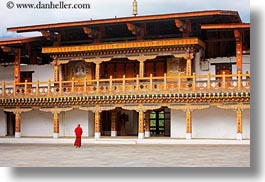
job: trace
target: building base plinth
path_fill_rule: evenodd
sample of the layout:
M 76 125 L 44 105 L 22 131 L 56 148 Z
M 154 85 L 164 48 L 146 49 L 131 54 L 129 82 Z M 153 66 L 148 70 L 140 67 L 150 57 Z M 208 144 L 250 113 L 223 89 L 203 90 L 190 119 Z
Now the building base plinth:
M 101 133 L 97 132 L 95 132 L 95 139 L 99 139 L 101 137 Z
M 21 132 L 15 132 L 15 138 L 21 138 Z
M 150 131 L 145 131 L 145 137 L 150 137 Z
M 241 133 L 237 133 L 237 140 L 243 140 L 243 134 Z
M 59 139 L 59 133 L 54 133 L 53 136 L 53 138 L 57 139 L 58 137 Z
M 190 133 L 186 133 L 186 140 L 191 140 L 192 138 L 192 134 Z
M 111 131 L 111 135 L 112 137 L 116 137 L 117 135 L 117 131 Z
M 144 133 L 138 133 L 138 139 L 144 139 Z

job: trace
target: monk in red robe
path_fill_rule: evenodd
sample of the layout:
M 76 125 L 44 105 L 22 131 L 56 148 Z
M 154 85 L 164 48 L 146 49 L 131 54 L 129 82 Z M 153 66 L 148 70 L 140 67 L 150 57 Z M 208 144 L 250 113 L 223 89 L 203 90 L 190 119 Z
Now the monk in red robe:
M 75 142 L 74 145 L 75 147 L 79 147 L 80 149 L 81 145 L 81 141 L 82 131 L 83 133 L 81 126 L 80 128 L 80 124 L 78 124 L 74 131 L 76 136 Z

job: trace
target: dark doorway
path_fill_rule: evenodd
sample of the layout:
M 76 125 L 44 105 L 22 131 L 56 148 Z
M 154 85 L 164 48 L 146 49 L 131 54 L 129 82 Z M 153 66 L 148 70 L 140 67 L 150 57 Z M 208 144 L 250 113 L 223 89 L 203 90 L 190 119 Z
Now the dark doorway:
M 165 113 L 164 109 L 162 110 L 152 111 L 150 114 L 150 132 L 151 136 L 164 136 L 165 134 Z
M 15 114 L 11 112 L 4 112 L 6 113 L 6 117 L 7 125 L 6 124 L 7 128 L 7 131 L 6 136 L 14 136 L 15 134 Z

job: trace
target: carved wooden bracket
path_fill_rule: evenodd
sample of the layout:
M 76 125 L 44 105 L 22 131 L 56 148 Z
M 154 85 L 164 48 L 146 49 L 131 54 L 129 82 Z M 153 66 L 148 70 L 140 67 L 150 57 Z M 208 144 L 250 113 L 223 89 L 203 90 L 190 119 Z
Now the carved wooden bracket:
M 88 111 L 96 112 L 99 112 L 113 110 L 117 107 L 113 106 L 105 106 L 95 105 L 97 106 L 90 107 L 86 107 L 82 106 L 78 108 L 81 110 Z
M 210 107 L 210 105 L 195 105 L 188 104 L 184 105 L 169 105 L 168 108 L 175 110 L 183 110 L 184 112 L 189 111 L 199 110 L 206 109 Z
M 191 32 L 191 23 L 189 19 L 187 19 L 186 18 L 185 23 L 182 21 L 178 19 L 175 19 L 175 23 L 176 27 L 180 30 L 179 31 L 183 33 L 183 37 L 189 37 L 189 33 Z
M 59 114 L 61 112 L 71 111 L 73 108 L 71 107 L 65 108 L 61 108 L 55 107 L 53 108 L 41 108 L 38 110 L 45 112 L 50 112 L 54 114 Z
M 96 39 L 99 37 L 100 33 L 100 32 L 94 29 L 90 28 L 84 26 L 83 29 L 84 32 L 89 38 Z
M 230 109 L 234 111 L 240 110 L 242 111 L 248 109 L 250 109 L 250 104 L 247 104 L 240 103 L 231 105 L 229 104 L 230 105 L 226 104 L 228 105 L 223 104 L 221 105 L 217 105 L 217 108 L 226 109 Z
M 20 114 L 24 112 L 28 112 L 32 110 L 32 108 L 11 108 L 9 109 L 4 109 L 4 111 L 9 112 L 13 112 L 15 114 Z

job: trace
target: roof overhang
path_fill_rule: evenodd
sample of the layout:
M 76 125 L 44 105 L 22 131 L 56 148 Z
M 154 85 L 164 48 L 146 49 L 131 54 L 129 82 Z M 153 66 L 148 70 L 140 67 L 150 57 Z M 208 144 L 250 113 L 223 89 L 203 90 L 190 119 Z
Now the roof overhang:
M 241 23 L 239 24 L 213 24 L 201 25 L 201 29 L 207 29 L 205 30 L 216 29 L 220 29 L 218 30 L 223 29 L 250 29 L 250 24 L 248 23 Z
M 8 38 L 0 39 L 0 46 L 5 46 L 20 45 L 25 43 L 36 42 L 45 40 L 45 38 L 41 36 L 37 36 L 39 37 L 24 37 L 12 38 Z
M 110 24 L 121 23 L 139 22 L 150 21 L 159 20 L 159 21 L 168 19 L 185 18 L 189 18 L 196 17 L 194 18 L 202 17 L 219 15 L 228 16 L 235 16 L 241 24 L 241 20 L 239 15 L 237 11 L 212 10 L 210 11 L 206 11 L 188 12 L 180 13 L 168 14 L 154 15 L 142 16 L 126 17 L 118 18 L 106 19 L 94 20 L 75 22 L 69 22 L 52 24 L 27 26 L 17 27 L 7 28 L 7 31 L 20 32 L 28 32 L 46 30 L 62 28 L 83 26 L 96 25 Z

